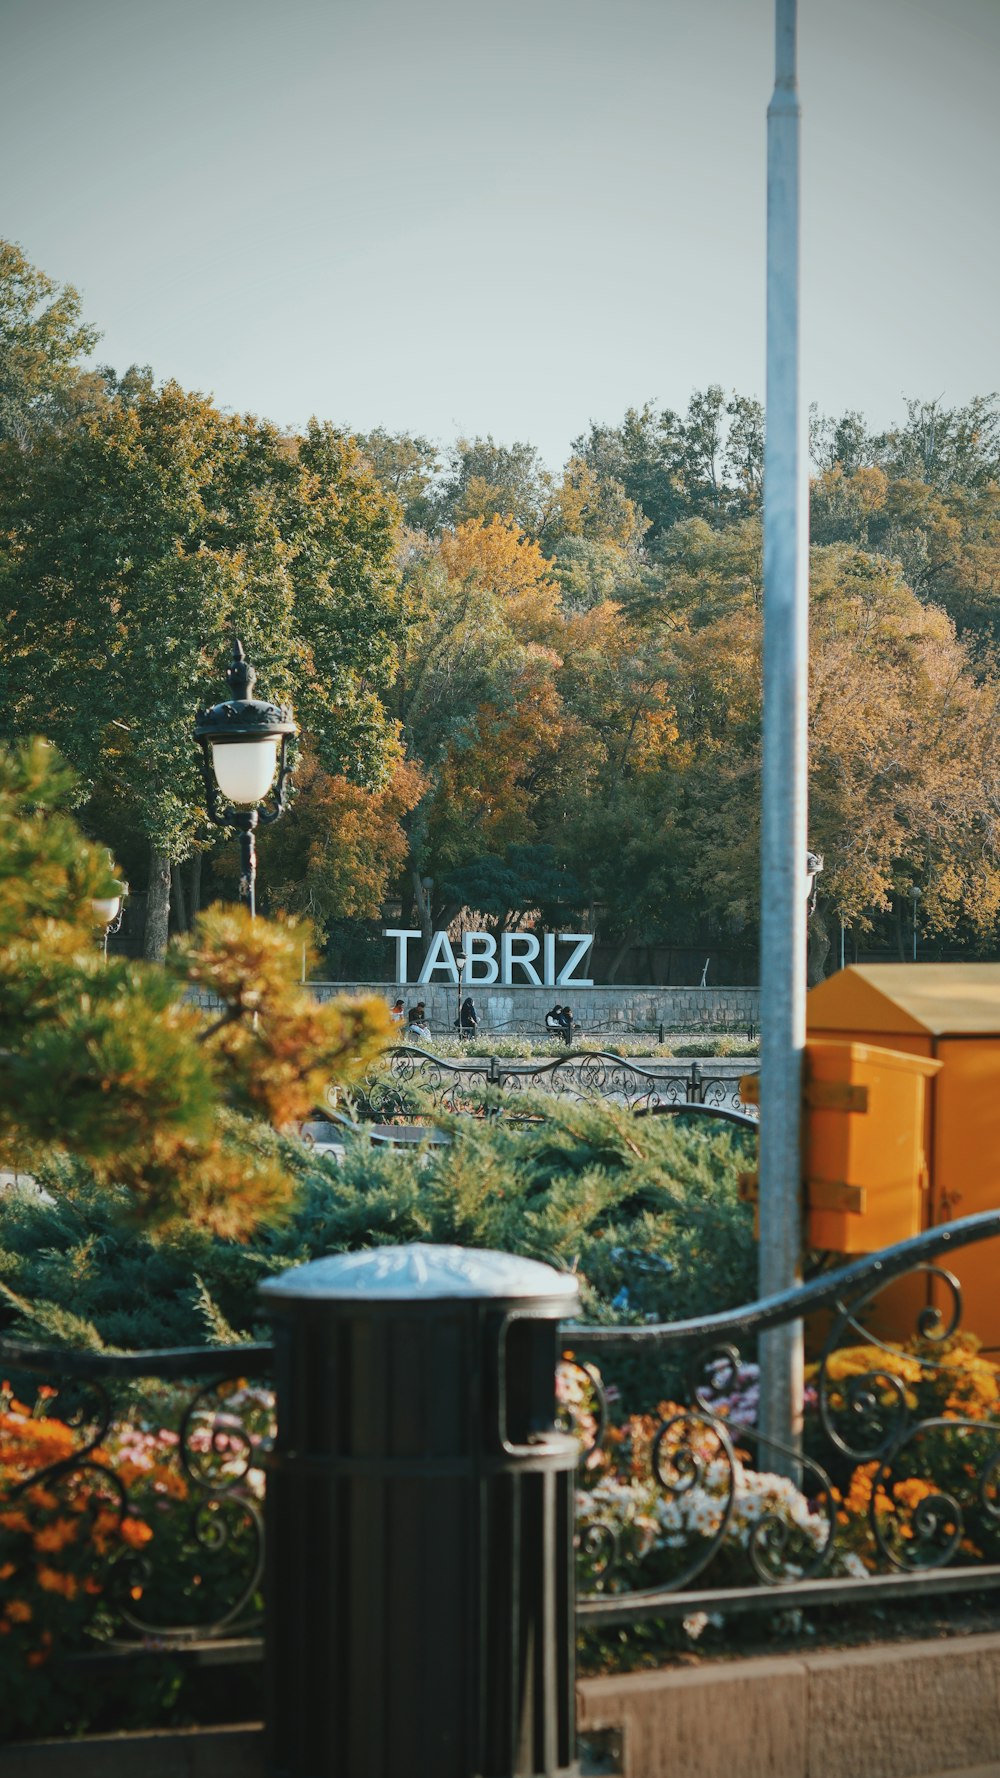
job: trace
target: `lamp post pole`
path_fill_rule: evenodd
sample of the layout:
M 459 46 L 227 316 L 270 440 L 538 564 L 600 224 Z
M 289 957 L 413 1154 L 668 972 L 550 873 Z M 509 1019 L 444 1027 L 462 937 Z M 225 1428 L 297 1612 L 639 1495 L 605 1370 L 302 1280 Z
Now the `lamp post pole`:
M 240 849 L 240 899 L 253 919 L 255 912 L 256 855 L 255 834 L 259 823 L 270 824 L 285 812 L 291 768 L 287 745 L 297 731 L 290 710 L 252 697 L 257 672 L 246 659 L 241 641 L 236 639 L 226 677 L 234 696 L 228 701 L 198 711 L 194 732 L 201 749 L 201 762 L 208 814 L 213 823 L 238 832 Z M 273 808 L 259 808 L 273 788 Z
M 807 903 L 801 866 L 807 850 L 808 545 L 806 444 L 799 361 L 800 108 L 797 83 L 796 0 L 776 0 L 776 77 L 767 122 L 767 351 L 764 515 L 763 769 L 762 774 L 760 1241 L 759 1284 L 764 1297 L 792 1286 L 801 1275 L 802 1075 L 805 1047 Z M 802 1323 L 765 1332 L 760 1341 L 762 1465 L 794 1474 L 800 1441 L 803 1376 Z

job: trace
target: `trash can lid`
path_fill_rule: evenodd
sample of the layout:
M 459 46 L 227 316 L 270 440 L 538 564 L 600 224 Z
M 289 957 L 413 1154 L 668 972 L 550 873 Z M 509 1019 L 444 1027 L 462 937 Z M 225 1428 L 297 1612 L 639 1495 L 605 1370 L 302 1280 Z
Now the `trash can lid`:
M 323 1258 L 293 1268 L 263 1283 L 260 1288 L 266 1295 L 290 1297 L 395 1299 L 472 1298 L 576 1298 L 578 1290 L 577 1278 L 538 1261 L 498 1251 L 470 1249 L 449 1245 L 413 1243 L 405 1245 L 387 1246 Z

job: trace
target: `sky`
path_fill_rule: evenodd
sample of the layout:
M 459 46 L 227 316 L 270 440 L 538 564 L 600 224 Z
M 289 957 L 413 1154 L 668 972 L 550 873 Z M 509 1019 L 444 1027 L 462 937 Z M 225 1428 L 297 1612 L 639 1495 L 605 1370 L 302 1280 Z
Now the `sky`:
M 354 428 L 531 440 L 554 468 L 591 421 L 618 423 L 629 405 L 686 406 L 691 391 L 709 384 L 764 395 L 765 114 L 773 82 L 773 11 L 766 0 L 0 0 L 0 231 L 57 281 L 74 283 L 103 338 L 96 358 L 121 370 L 133 362 L 287 426 L 316 415 Z M 859 407 L 878 426 L 902 417 L 906 395 L 958 403 L 1000 387 L 997 316 L 1000 311 L 1000 0 L 800 0 L 800 79 L 803 107 L 803 372 L 806 397 L 828 413 Z

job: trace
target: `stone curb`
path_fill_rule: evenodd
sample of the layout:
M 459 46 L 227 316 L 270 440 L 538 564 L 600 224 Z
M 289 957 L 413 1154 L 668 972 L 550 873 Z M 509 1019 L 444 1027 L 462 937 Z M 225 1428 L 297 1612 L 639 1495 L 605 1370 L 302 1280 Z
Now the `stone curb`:
M 735 1772 L 770 1778 L 1000 1778 L 1000 1634 L 990 1633 L 927 1643 L 896 1644 L 815 1655 L 775 1656 L 582 1680 L 578 1689 L 581 1732 L 620 1729 L 623 1741 L 622 1778 L 732 1778 Z

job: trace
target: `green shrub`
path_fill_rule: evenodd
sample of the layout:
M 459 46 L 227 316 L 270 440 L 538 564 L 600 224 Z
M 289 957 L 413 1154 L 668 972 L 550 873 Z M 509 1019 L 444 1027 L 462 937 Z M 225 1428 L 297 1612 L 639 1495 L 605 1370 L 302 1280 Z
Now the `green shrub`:
M 0 1193 L 0 1286 L 13 1334 L 41 1342 L 127 1349 L 243 1340 L 264 1329 L 256 1288 L 265 1276 L 317 1256 L 387 1243 L 431 1241 L 519 1252 L 580 1273 L 586 1318 L 606 1322 L 682 1318 L 735 1305 L 753 1296 L 756 1259 L 748 1209 L 737 1200 L 736 1172 L 747 1164 L 754 1137 L 729 1129 L 684 1128 L 668 1119 L 641 1119 L 608 1104 L 566 1104 L 518 1094 L 518 1110 L 544 1110 L 544 1118 L 526 1125 L 488 1119 L 439 1117 L 451 1145 L 398 1151 L 350 1138 L 341 1162 L 257 1125 L 234 1129 L 232 1140 L 278 1160 L 296 1178 L 295 1202 L 284 1220 L 263 1225 L 243 1244 L 190 1228 L 168 1230 L 157 1240 L 122 1221 L 115 1195 L 96 1187 L 85 1168 L 66 1160 L 51 1163 L 40 1178 L 53 1202 L 20 1192 Z

